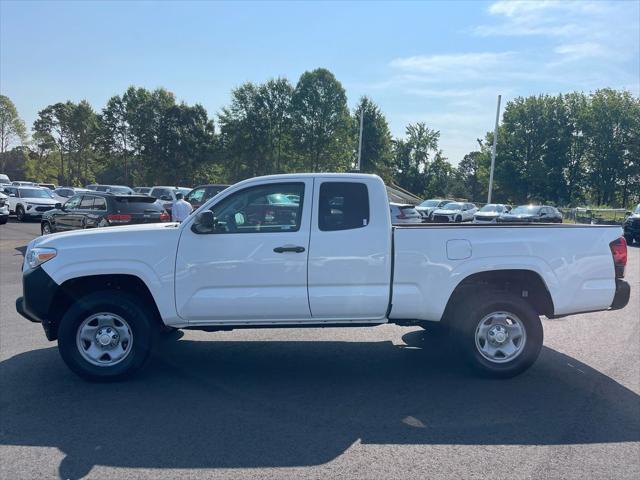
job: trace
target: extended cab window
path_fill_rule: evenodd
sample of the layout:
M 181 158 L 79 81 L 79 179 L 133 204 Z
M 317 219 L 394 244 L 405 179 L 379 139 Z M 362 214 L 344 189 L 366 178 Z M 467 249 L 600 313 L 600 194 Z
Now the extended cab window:
M 318 226 L 321 231 L 332 231 L 359 228 L 367 226 L 369 222 L 369 205 L 368 190 L 366 184 L 355 182 L 323 182 L 320 187 L 319 200 L 319 207 Z
M 300 230 L 303 203 L 304 183 L 277 183 L 251 187 L 235 193 L 215 205 L 211 209 L 218 222 L 219 228 L 216 233 L 249 233 L 272 232 L 290 232 Z M 289 195 L 297 195 L 300 200 L 297 202 L 290 200 Z

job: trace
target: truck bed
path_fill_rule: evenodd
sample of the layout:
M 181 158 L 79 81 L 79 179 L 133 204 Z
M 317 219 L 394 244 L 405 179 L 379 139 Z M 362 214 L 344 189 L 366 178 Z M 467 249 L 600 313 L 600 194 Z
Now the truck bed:
M 470 224 L 425 224 L 394 226 L 394 265 L 391 319 L 413 318 L 416 312 L 421 312 L 418 320 L 440 321 L 453 291 L 469 275 L 496 270 L 531 270 L 541 278 L 553 301 L 553 315 L 562 315 L 609 308 L 616 290 L 614 270 L 609 244 L 622 234 L 621 227 L 562 224 L 522 224 L 514 225 L 496 224 L 486 225 Z

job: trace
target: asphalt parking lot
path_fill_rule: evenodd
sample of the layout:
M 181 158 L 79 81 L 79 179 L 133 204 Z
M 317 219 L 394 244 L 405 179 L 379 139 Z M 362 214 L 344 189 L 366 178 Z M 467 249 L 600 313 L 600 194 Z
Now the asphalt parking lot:
M 15 313 L 14 300 L 21 294 L 20 271 L 23 247 L 39 233 L 39 223 L 16 224 L 13 220 L 0 228 L 0 479 L 64 478 L 165 479 L 346 478 L 381 479 L 416 478 L 538 479 L 640 478 L 640 248 L 630 248 L 626 279 L 632 284 L 632 298 L 626 310 L 585 314 L 561 320 L 544 320 L 545 346 L 537 363 L 525 375 L 506 381 L 477 379 L 420 329 L 383 326 L 377 328 L 249 330 L 217 333 L 187 332 L 181 339 L 163 343 L 143 374 L 125 383 L 89 384 L 74 376 L 61 361 L 55 344 L 47 341 L 40 326 L 29 322 Z

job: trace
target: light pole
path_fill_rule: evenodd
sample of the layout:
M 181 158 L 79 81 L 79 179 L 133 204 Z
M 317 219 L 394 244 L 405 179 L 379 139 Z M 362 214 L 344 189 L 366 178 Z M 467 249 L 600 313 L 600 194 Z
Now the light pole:
M 497 107 L 493 141 L 491 163 L 489 184 L 488 193 L 488 198 L 487 203 L 491 203 L 494 172 L 495 165 L 496 149 L 498 130 L 501 98 L 501 95 L 498 95 Z
M 363 105 L 360 112 L 361 118 L 360 117 L 359 139 L 358 157 L 357 162 L 357 171 L 360 171 L 361 167 L 361 155 L 362 147 L 363 129 L 364 107 L 364 103 Z

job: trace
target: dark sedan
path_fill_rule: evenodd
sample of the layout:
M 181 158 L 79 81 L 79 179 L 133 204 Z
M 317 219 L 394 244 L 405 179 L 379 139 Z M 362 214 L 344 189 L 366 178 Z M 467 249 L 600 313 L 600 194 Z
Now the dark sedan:
M 640 204 L 638 204 L 632 214 L 628 216 L 625 220 L 623 224 L 624 231 L 624 235 L 627 243 L 631 245 L 634 241 L 640 244 Z
M 80 229 L 118 225 L 165 222 L 170 221 L 170 216 L 160 205 L 156 204 L 154 198 L 146 195 L 123 195 L 93 191 L 72 196 L 64 205 L 58 204 L 55 209 L 47 212 L 43 215 L 41 222 L 41 231 L 43 235 L 57 232 Z
M 499 223 L 562 223 L 563 220 L 562 215 L 555 207 L 547 206 L 522 205 L 513 209 L 508 213 L 502 214 L 497 219 Z

